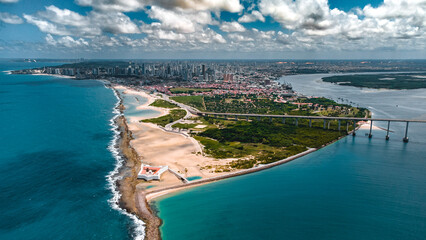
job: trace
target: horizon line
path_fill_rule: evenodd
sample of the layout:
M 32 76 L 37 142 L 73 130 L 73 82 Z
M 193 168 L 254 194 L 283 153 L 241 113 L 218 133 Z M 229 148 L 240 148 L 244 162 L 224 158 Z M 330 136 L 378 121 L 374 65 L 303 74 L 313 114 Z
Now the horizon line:
M 82 60 L 80 59 L 89 60 L 116 60 L 118 61 L 123 60 L 127 61 L 128 60 L 158 60 L 162 61 L 171 60 L 184 60 L 191 61 L 198 60 L 207 61 L 211 60 L 220 61 L 255 61 L 259 60 L 264 61 L 359 61 L 363 60 L 368 61 L 384 61 L 382 60 L 391 61 L 398 61 L 405 60 L 403 61 L 412 60 L 426 60 L 426 58 L 365 58 L 355 58 L 351 59 L 339 58 L 323 58 L 319 59 L 311 58 L 313 59 L 305 58 L 287 58 L 289 59 L 281 58 L 245 58 L 247 59 L 241 58 L 202 58 L 83 58 L 85 57 L 79 58 L 55 58 L 33 57 L 28 57 L 6 58 L 0 57 L 0 59 L 9 60 L 23 60 L 27 59 L 42 60 Z

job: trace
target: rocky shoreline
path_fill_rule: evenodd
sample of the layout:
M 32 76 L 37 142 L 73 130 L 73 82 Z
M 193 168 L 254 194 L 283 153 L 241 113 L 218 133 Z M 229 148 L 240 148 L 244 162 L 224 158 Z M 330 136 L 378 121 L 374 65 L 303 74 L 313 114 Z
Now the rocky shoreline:
M 136 215 L 145 222 L 145 239 L 156 240 L 161 238 L 159 228 L 161 221 L 151 209 L 149 204 L 148 204 L 142 191 L 137 191 L 136 187 L 137 183 L 137 174 L 140 168 L 141 162 L 140 158 L 134 149 L 131 147 L 130 142 L 133 139 L 131 131 L 129 131 L 126 120 L 124 116 L 121 116 L 116 119 L 120 134 L 119 148 L 122 154 L 125 158 L 125 163 L 120 170 L 120 175 L 124 177 L 116 183 L 121 194 L 120 203 L 120 207 L 124 209 L 128 212 Z
M 130 214 L 134 214 L 145 223 L 145 239 L 154 240 L 160 240 L 161 238 L 159 228 L 161 224 L 161 221 L 151 209 L 142 191 L 138 191 L 136 188 L 137 183 L 137 175 L 140 169 L 141 163 L 141 158 L 129 142 L 133 139 L 132 132 L 129 130 L 125 116 L 122 114 L 125 108 L 122 102 L 122 99 L 119 93 L 107 83 L 104 84 L 113 90 L 117 95 L 120 100 L 118 107 L 117 107 L 121 114 L 115 120 L 116 125 L 120 135 L 118 142 L 120 153 L 125 159 L 123 166 L 119 170 L 119 174 L 122 178 L 116 182 L 119 191 L 121 195 L 119 202 L 119 206 Z

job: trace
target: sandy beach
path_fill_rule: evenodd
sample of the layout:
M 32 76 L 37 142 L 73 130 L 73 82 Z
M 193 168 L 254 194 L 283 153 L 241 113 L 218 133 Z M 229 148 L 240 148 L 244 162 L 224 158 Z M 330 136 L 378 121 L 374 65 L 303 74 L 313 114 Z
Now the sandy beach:
M 207 168 L 202 168 L 211 165 L 227 164 L 230 160 L 218 160 L 209 157 L 203 156 L 200 152 L 201 147 L 196 140 L 188 136 L 178 133 L 166 131 L 154 124 L 141 122 L 139 121 L 148 118 L 142 114 L 120 119 L 118 121 L 122 138 L 120 148 L 127 160 L 125 166 L 121 171 L 123 178 L 119 183 L 119 188 L 122 195 L 121 200 L 121 206 L 130 212 L 135 214 L 145 222 L 146 226 L 146 234 L 145 239 L 161 239 L 159 229 L 161 221 L 150 208 L 149 201 L 153 199 L 152 197 L 146 197 L 150 192 L 179 186 L 187 186 L 184 182 L 169 171 L 162 173 L 160 181 L 148 181 L 137 179 L 137 174 L 140 169 L 142 163 L 154 166 L 167 166 L 174 171 L 185 177 L 191 177 L 195 176 L 207 179 L 223 175 L 227 173 L 217 173 Z M 142 110 L 151 109 L 159 112 L 155 117 L 159 117 L 169 113 L 169 109 L 154 107 L 149 105 L 156 100 L 160 98 L 141 91 L 137 91 L 123 86 L 111 86 L 116 90 L 120 90 L 124 94 L 146 98 L 148 101 L 136 107 L 137 110 Z M 125 108 L 123 105 L 119 108 L 123 112 Z M 174 189 L 168 192 L 176 191 L 181 189 Z
M 201 180 L 208 179 L 214 180 L 214 178 L 231 174 L 228 172 L 216 172 L 212 170 L 212 166 L 217 166 L 226 165 L 234 159 L 215 159 L 202 154 L 202 146 L 194 138 L 174 132 L 169 132 L 152 123 L 144 123 L 139 121 L 148 118 L 142 114 L 137 116 L 126 117 L 128 128 L 132 135 L 130 145 L 135 151 L 143 163 L 153 166 L 167 166 L 174 171 L 186 178 L 191 177 L 201 178 Z M 178 186 L 179 189 L 187 185 L 180 179 L 170 172 L 165 172 L 161 177 L 161 181 L 152 181 L 136 180 L 136 187 L 137 191 L 143 191 L 147 197 L 148 201 L 165 194 L 176 191 L 168 189 Z M 146 98 L 148 101 L 136 107 L 136 109 L 141 110 L 151 109 L 159 112 L 158 117 L 165 115 L 169 113 L 169 109 L 148 106 L 157 99 L 161 99 L 161 97 L 132 89 L 121 85 L 114 85 L 113 87 L 125 94 Z M 361 122 L 360 129 L 369 129 L 370 125 L 368 121 L 366 122 Z M 200 179 L 192 182 L 201 184 Z M 166 190 L 159 195 L 158 190 Z M 374 130 L 381 129 L 373 125 Z M 230 173 L 232 174 L 240 171 L 235 170 Z
M 139 121 L 149 118 L 143 115 L 134 114 L 130 117 L 126 117 L 127 121 L 123 121 L 126 127 L 122 127 L 129 133 L 127 151 L 126 157 L 134 159 L 127 166 L 133 169 L 127 168 L 127 180 L 123 181 L 127 187 L 121 187 L 124 203 L 122 205 L 129 209 L 141 218 L 146 224 L 146 239 L 161 239 L 158 228 L 161 224 L 161 220 L 153 212 L 150 206 L 150 202 L 159 197 L 179 191 L 228 178 L 242 175 L 267 169 L 293 160 L 318 150 L 319 149 L 310 149 L 304 152 L 273 163 L 254 168 L 241 170 L 236 170 L 229 172 L 216 172 L 212 170 L 212 166 L 217 166 L 226 165 L 234 159 L 216 159 L 203 155 L 201 151 L 202 147 L 197 141 L 188 135 L 167 131 L 154 124 L 141 122 Z M 153 166 L 167 166 L 175 172 L 186 178 L 191 177 L 196 177 L 202 179 L 192 181 L 185 183 L 170 171 L 164 172 L 161 176 L 161 180 L 146 181 L 141 179 L 137 179 L 137 172 L 139 171 L 141 163 Z M 122 86 L 117 85 L 112 87 L 124 94 L 146 98 L 148 101 L 135 107 L 137 110 L 141 110 L 151 109 L 159 112 L 155 117 L 159 117 L 169 113 L 169 109 L 149 106 L 152 102 L 162 97 L 152 95 L 142 91 L 138 91 Z M 363 129 L 370 129 L 370 124 L 368 121 L 361 124 L 358 128 Z M 340 138 L 332 142 L 323 146 L 324 147 L 340 139 Z M 373 125 L 374 130 L 381 129 Z
M 142 97 L 147 99 L 148 101 L 144 103 L 137 106 L 136 109 L 139 110 L 154 110 L 158 112 L 160 113 L 155 117 L 158 117 L 166 115 L 169 113 L 169 109 L 156 107 L 152 106 L 148 106 L 152 103 L 157 99 L 162 99 L 159 97 L 155 97 L 142 91 L 138 91 L 119 85 L 113 85 L 112 87 L 117 90 L 122 90 L 124 95 L 125 94 L 132 95 Z M 141 116 L 137 116 L 127 117 L 126 118 L 129 123 L 137 123 L 141 120 L 149 118 L 142 115 Z
M 369 121 L 365 121 L 363 122 L 359 122 L 360 126 L 359 125 L 359 129 L 370 129 L 370 126 L 371 122 Z M 383 130 L 383 129 L 374 125 L 374 124 L 373 122 L 372 130 Z
M 133 138 L 129 143 L 139 156 L 144 164 L 155 166 L 166 166 L 185 177 L 195 177 L 208 178 L 222 175 L 226 173 L 218 173 L 211 170 L 206 166 L 219 165 L 224 165 L 231 161 L 226 159 L 218 160 L 210 157 L 202 156 L 201 151 L 202 147 L 195 139 L 178 133 L 166 131 L 155 124 L 139 122 L 148 118 L 142 115 L 136 116 L 126 117 L 128 127 L 132 134 Z M 166 187 L 183 184 L 183 182 L 170 172 L 165 172 L 161 177 L 161 181 L 150 181 L 138 180 L 137 188 L 143 191 L 149 186 L 149 192 Z M 146 93 L 121 86 L 114 86 L 115 89 L 122 90 L 124 94 L 139 96 L 149 100 L 145 103 L 137 106 L 137 110 L 142 110 L 151 109 L 160 112 L 156 117 L 160 117 L 169 113 L 168 109 L 150 106 L 151 103 L 160 98 Z
M 36 75 L 47 76 L 51 76 L 61 78 L 75 79 L 75 77 L 73 76 L 62 75 L 56 74 L 52 74 L 40 73 L 37 73 L 33 74 L 30 75 Z

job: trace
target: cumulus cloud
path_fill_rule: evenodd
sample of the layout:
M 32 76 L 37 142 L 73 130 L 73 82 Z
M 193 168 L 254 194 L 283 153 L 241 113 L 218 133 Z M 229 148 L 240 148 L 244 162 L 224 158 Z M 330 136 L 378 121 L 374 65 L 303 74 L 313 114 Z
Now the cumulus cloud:
M 46 7 L 46 11 L 40 12 L 38 14 L 39 16 L 49 20 L 50 21 L 59 24 L 73 26 L 82 26 L 86 25 L 89 20 L 87 16 L 83 16 L 75 12 L 71 11 L 67 9 L 60 9 L 53 5 L 51 5 Z
M 286 29 L 291 30 L 298 34 L 308 37 L 315 40 L 319 37 L 326 38 L 334 38 L 336 44 L 342 41 L 354 41 L 362 39 L 370 39 L 374 40 L 371 45 L 377 44 L 379 39 L 396 39 L 420 37 L 424 37 L 425 33 L 424 29 L 426 25 L 426 0 L 415 0 L 411 1 L 403 0 L 385 0 L 383 4 L 375 8 L 369 5 L 354 12 L 345 12 L 338 9 L 330 9 L 327 0 L 262 0 L 259 4 L 259 8 L 263 15 L 271 16 L 274 20 L 278 22 Z
M 349 11 L 344 11 L 336 8 L 331 9 L 327 0 L 245 0 L 246 10 L 238 0 L 74 0 L 78 5 L 92 7 L 88 13 L 79 13 L 66 9 L 61 9 L 52 5 L 34 14 L 24 14 L 23 18 L 29 23 L 34 25 L 47 34 L 46 41 L 49 47 L 90 49 L 99 50 L 115 47 L 126 48 L 142 48 L 151 51 L 195 50 L 248 51 L 288 51 L 325 50 L 346 51 L 380 49 L 419 49 L 423 51 L 426 47 L 426 0 L 386 0 L 376 8 L 370 5 Z M 0 12 L 0 21 L 17 24 L 24 22 L 20 17 Z M 144 22 L 130 19 L 125 13 L 135 11 L 146 12 L 148 20 Z M 266 15 L 281 26 L 273 25 L 274 30 L 270 31 L 271 25 L 265 22 Z M 247 28 L 240 23 L 257 22 L 257 28 Z M 239 14 L 229 14 L 230 18 L 221 18 L 222 10 Z M 215 31 L 217 25 L 222 35 Z
M 192 33 L 199 29 L 208 24 L 212 24 L 213 22 L 210 12 L 204 11 L 192 11 L 176 10 L 174 11 L 166 9 L 160 7 L 152 6 L 148 13 L 150 18 L 159 20 L 161 24 L 161 28 L 164 30 L 173 30 L 179 33 Z
M 220 27 L 220 31 L 221 30 L 225 32 L 244 32 L 246 30 L 244 26 L 243 26 L 237 22 L 223 22 Z
M 228 34 L 228 37 L 232 40 L 238 42 L 254 41 L 254 39 L 250 37 L 245 36 L 240 34 L 234 33 L 230 33 L 232 34 Z
M 115 11 L 126 12 L 137 11 L 142 9 L 146 6 L 158 6 L 169 9 L 173 9 L 178 8 L 192 10 L 202 11 L 209 10 L 213 11 L 216 10 L 220 10 L 232 12 L 237 12 L 242 11 L 243 7 L 238 0 L 172 0 L 77 0 L 77 3 L 82 6 L 90 6 L 97 10 L 108 11 Z
M 391 18 L 406 18 L 419 17 L 424 20 L 426 17 L 426 0 L 384 0 L 383 4 L 376 8 L 372 7 L 370 4 L 364 7 L 363 14 L 368 17 L 393 19 Z
M 305 28 L 316 29 L 325 29 L 331 26 L 331 22 L 329 20 L 329 11 L 328 0 L 263 0 L 259 4 L 259 9 L 263 15 L 268 15 L 274 18 L 277 22 L 281 23 L 283 27 L 293 30 L 301 27 Z
M 265 22 L 265 18 L 264 17 L 259 11 L 255 10 L 254 9 L 251 13 L 247 13 L 243 15 L 243 16 L 238 19 L 238 22 L 246 23 L 258 21 Z
M 93 36 L 100 35 L 103 33 L 122 34 L 127 34 L 140 33 L 139 27 L 127 16 L 120 12 L 109 12 L 103 13 L 95 11 L 91 11 L 88 15 L 84 16 L 67 9 L 60 9 L 53 5 L 46 7 L 46 11 L 41 11 L 34 15 L 28 15 L 24 14 L 24 18 L 30 23 L 35 25 L 43 32 L 55 35 Z
M 72 33 L 63 27 L 60 27 L 52 23 L 33 16 L 31 15 L 24 14 L 23 16 L 26 20 L 28 23 L 36 25 L 40 30 L 40 31 L 56 35 L 68 35 Z
M 48 34 L 45 39 L 48 44 L 51 45 L 58 47 L 74 48 L 77 47 L 88 46 L 89 44 L 87 41 L 82 38 L 76 39 L 73 38 L 69 36 L 61 37 L 55 40 L 52 35 Z
M 0 3 L 15 3 L 19 1 L 20 0 L 0 0 Z
M 4 12 L 0 12 L 0 21 L 10 24 L 21 24 L 23 23 L 23 19 L 18 16 L 10 14 L 11 13 Z
M 161 23 L 155 22 L 151 24 L 146 24 L 141 27 L 142 32 L 146 33 L 148 36 L 147 38 L 151 40 L 166 40 L 182 42 L 187 44 L 187 47 L 194 47 L 200 44 L 215 43 L 225 43 L 226 41 L 223 36 L 217 33 L 209 28 L 203 28 L 199 29 L 196 33 L 181 33 L 170 30 L 164 29 Z
M 119 12 L 117 13 L 101 13 L 94 11 L 89 14 L 90 22 L 91 26 L 96 26 L 104 32 L 115 34 L 129 34 L 140 33 L 139 27 L 127 16 L 124 14 Z

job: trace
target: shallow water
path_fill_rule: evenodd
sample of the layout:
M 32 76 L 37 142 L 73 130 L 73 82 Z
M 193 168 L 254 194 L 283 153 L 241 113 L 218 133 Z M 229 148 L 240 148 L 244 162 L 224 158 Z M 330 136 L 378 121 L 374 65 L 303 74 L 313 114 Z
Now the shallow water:
M 160 112 L 152 109 L 138 109 L 138 106 L 142 105 L 148 102 L 148 99 L 144 97 L 135 94 L 127 93 L 123 93 L 126 92 L 122 89 L 117 90 L 120 94 L 120 95 L 123 100 L 123 105 L 125 106 L 124 115 L 127 117 L 139 117 L 152 118 L 156 117 L 161 114 Z
M 356 137 L 349 136 L 321 150 L 286 164 L 271 169 L 202 186 L 159 199 L 155 204 L 164 223 L 161 229 L 164 239 L 355 239 L 423 239 L 426 234 L 426 155 L 426 125 L 412 124 L 409 132 L 410 142 L 406 144 L 402 142 L 404 125 L 392 124 L 391 141 L 384 141 L 385 131 L 374 131 L 372 140 L 364 135 L 367 131 L 361 129 Z M 343 98 L 371 109 L 376 117 L 405 118 L 426 118 L 426 90 L 381 91 L 340 86 L 320 82 L 318 75 L 304 75 L 285 78 L 296 90 L 307 95 L 323 96 L 335 99 Z

